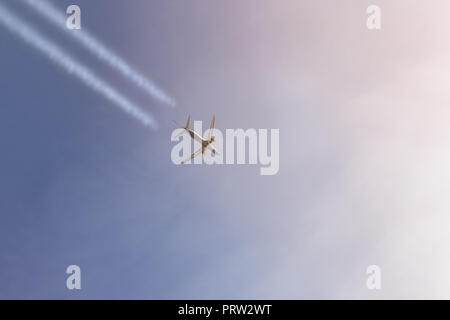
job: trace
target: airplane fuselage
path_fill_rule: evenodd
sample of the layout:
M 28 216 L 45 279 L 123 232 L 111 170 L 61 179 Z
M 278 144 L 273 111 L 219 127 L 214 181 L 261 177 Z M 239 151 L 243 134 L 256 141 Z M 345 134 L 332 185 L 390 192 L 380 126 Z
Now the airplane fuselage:
M 212 155 L 218 154 L 216 148 L 212 144 L 216 140 L 212 137 L 212 133 L 214 128 L 215 116 L 213 115 L 209 133 L 208 138 L 209 139 L 205 139 L 200 135 L 193 130 L 189 128 L 190 120 L 190 115 L 188 118 L 186 125 L 183 127 L 179 126 L 183 129 L 176 137 L 177 137 L 184 133 L 185 131 L 188 132 L 191 138 L 201 144 L 201 148 L 196 151 L 187 159 L 182 161 L 181 164 L 183 164 L 201 154 L 206 155 L 206 150 L 210 150 Z
M 211 138 L 211 140 L 207 140 L 203 138 L 197 133 L 191 129 L 189 129 L 187 130 L 192 139 L 193 139 L 198 142 L 202 145 L 202 151 L 203 153 L 206 149 L 210 149 L 210 150 L 215 152 L 216 151 L 215 148 L 210 144 L 213 142 Z

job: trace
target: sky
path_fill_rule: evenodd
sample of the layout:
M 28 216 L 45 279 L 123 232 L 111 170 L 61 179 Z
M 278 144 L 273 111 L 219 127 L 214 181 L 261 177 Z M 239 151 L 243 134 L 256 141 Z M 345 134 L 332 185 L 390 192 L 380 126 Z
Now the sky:
M 206 0 L 139 0 L 51 1 L 62 13 L 72 3 L 81 6 L 82 31 L 88 31 L 159 86 L 177 102 L 174 109 L 149 96 L 83 48 L 68 35 L 51 24 L 20 1 L 0 0 L 0 3 L 79 60 L 155 118 L 159 127 L 156 131 L 142 125 L 0 25 L 0 299 L 415 299 L 450 298 L 450 196 L 449 108 L 450 24 L 446 16 L 450 5 L 444 0 L 344 1 Z M 256 128 L 280 129 L 280 171 L 274 176 L 260 176 L 259 165 L 175 165 L 171 160 L 173 120 L 184 123 L 188 115 L 207 124 L 215 113 L 217 129 Z M 66 267 L 74 264 L 81 267 L 82 290 L 66 289 Z M 381 7 L 381 30 L 366 29 L 366 8 L 373 3 Z M 366 289 L 366 267 L 377 264 L 381 271 L 382 290 Z

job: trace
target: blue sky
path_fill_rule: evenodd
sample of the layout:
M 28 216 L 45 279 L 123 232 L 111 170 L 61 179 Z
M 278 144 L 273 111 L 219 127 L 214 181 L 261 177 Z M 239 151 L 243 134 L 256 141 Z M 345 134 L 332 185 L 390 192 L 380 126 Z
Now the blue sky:
M 447 218 L 446 149 L 448 114 L 442 104 L 449 96 L 445 88 L 449 49 L 443 38 L 448 27 L 442 6 L 424 6 L 418 1 L 393 3 L 378 1 L 383 11 L 383 28 L 378 32 L 367 31 L 365 9 L 370 3 L 344 0 L 338 7 L 331 1 L 162 1 L 76 0 L 82 11 L 82 26 L 171 94 L 178 104 L 172 111 L 147 96 L 21 3 L 2 0 L 11 10 L 51 38 L 156 117 L 161 128 L 155 132 L 144 127 L 0 27 L 0 149 L 0 298 L 87 299 L 341 298 L 448 297 L 446 233 Z M 176 166 L 170 161 L 172 121 L 184 122 L 188 115 L 207 124 L 214 113 L 217 128 L 280 128 L 280 172 L 274 176 L 259 176 L 259 166 Z M 366 266 L 380 264 L 384 276 L 382 292 L 370 292 L 365 288 Z M 66 269 L 71 263 L 82 267 L 82 291 L 66 290 Z M 62 11 L 75 1 L 57 1 Z

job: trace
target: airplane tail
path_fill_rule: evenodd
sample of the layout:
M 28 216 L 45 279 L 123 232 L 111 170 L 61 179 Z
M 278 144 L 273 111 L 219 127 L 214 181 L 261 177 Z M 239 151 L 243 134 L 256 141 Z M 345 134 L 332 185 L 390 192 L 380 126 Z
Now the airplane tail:
M 179 124 L 178 123 L 174 121 L 181 129 L 184 129 L 179 133 L 174 137 L 176 138 L 182 135 L 186 130 L 186 133 L 189 129 L 190 125 L 190 116 L 189 114 L 187 121 L 186 126 L 184 127 Z
M 189 114 L 187 121 L 185 129 L 189 129 L 190 123 L 190 116 Z

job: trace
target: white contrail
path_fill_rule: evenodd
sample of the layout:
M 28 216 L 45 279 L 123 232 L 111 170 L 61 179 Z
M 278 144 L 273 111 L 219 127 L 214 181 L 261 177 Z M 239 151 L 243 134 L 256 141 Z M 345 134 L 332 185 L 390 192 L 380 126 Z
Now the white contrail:
M 36 31 L 32 27 L 15 15 L 5 7 L 0 4 L 0 24 L 2 24 L 13 34 L 18 36 L 27 43 L 50 59 L 50 60 L 64 69 L 70 74 L 76 77 L 93 90 L 96 91 L 145 125 L 156 129 L 157 125 L 152 116 L 144 111 L 139 107 L 135 105 L 100 78 L 95 75 L 91 70 L 84 66 L 68 54 L 62 50 L 59 46 Z
M 175 101 L 155 84 L 130 66 L 127 62 L 109 49 L 84 29 L 82 30 L 70 30 L 69 34 L 86 48 L 100 59 L 121 73 L 125 77 L 132 81 L 136 85 L 146 91 L 149 95 L 163 103 L 173 107 L 175 105 Z M 66 30 L 66 21 L 67 17 L 49 2 L 41 0 L 21 0 L 24 1 L 40 14 L 52 23 Z

